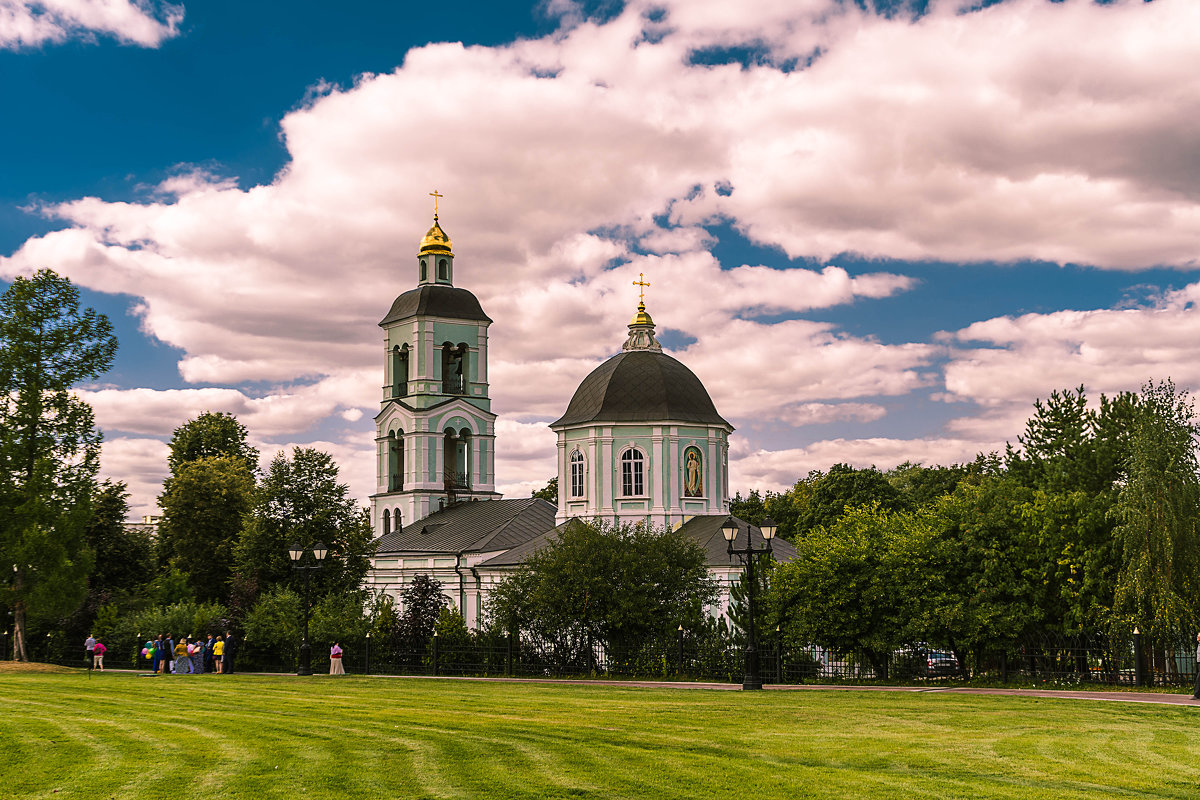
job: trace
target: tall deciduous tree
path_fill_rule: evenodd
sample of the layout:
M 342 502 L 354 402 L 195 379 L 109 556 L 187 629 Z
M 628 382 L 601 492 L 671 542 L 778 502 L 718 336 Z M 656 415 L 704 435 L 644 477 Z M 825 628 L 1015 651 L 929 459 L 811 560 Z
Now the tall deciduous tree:
M 159 499 L 163 515 L 159 525 L 159 560 L 165 570 L 177 569 L 185 576 L 195 597 L 203 601 L 227 602 L 234 565 L 234 550 L 246 515 L 252 504 L 258 453 L 247 441 L 247 430 L 232 414 L 205 412 L 176 429 L 171 440 L 168 461 L 170 472 Z
M 173 474 L 184 464 L 206 458 L 226 456 L 241 459 L 251 472 L 257 471 L 259 452 L 247 442 L 247 429 L 231 414 L 223 412 L 205 412 L 175 429 L 169 446 L 168 465 Z
M 224 602 L 228 598 L 234 559 L 234 549 L 246 514 L 250 512 L 254 490 L 254 478 L 244 459 L 233 456 L 217 456 L 183 463 L 165 482 L 158 502 L 163 513 L 158 529 L 160 561 L 169 569 L 178 569 L 185 575 L 196 598 L 201 601 Z
M 568 653 L 589 638 L 614 648 L 630 647 L 657 638 L 670 640 L 679 623 L 696 630 L 703 620 L 705 606 L 714 600 L 717 592 L 706 570 L 704 552 L 690 539 L 673 531 L 655 531 L 642 526 L 616 526 L 606 523 L 573 520 L 559 529 L 558 538 L 527 560 L 526 564 L 496 589 L 490 610 L 494 622 L 507 629 L 520 628 Z
M 145 529 L 127 526 L 125 522 L 129 509 L 126 483 L 106 480 L 97 487 L 93 502 L 93 514 L 85 530 L 88 543 L 95 553 L 95 566 L 89 578 L 90 590 L 110 596 L 118 593 L 129 592 L 146 583 L 153 577 L 154 557 L 152 537 Z
M 354 503 L 345 484 L 339 482 L 339 469 L 330 455 L 318 449 L 295 447 L 289 457 L 281 451 L 272 461 L 255 493 L 252 511 L 246 518 L 235 559 L 238 575 L 261 591 L 281 584 L 300 590 L 300 580 L 291 566 L 286 549 L 295 542 L 308 549 L 318 542 L 330 549 L 321 569 L 311 574 L 313 597 L 334 594 L 366 599 L 359 594 L 369 566 L 372 532 L 367 512 Z
M 1115 513 L 1118 523 L 1116 532 L 1123 549 L 1123 564 L 1117 585 L 1116 600 L 1119 615 L 1159 639 L 1180 634 L 1195 622 L 1197 610 L 1196 592 L 1200 587 L 1200 481 L 1197 476 L 1196 436 L 1200 433 L 1191 399 L 1168 381 L 1144 385 L 1130 442 L 1127 484 L 1121 490 Z
M 14 612 L 16 654 L 21 661 L 29 658 L 25 637 L 28 614 L 46 617 L 68 613 L 83 599 L 92 557 L 82 532 L 90 516 L 90 500 L 98 467 L 101 436 L 95 425 L 91 408 L 70 391 L 77 385 L 100 375 L 111 366 L 118 345 L 107 317 L 89 308 L 80 310 L 78 292 L 68 280 L 48 270 L 40 270 L 30 278 L 18 277 L 0 299 L 0 551 L 5 571 L 12 569 L 8 600 Z
M 849 509 L 876 504 L 884 510 L 899 510 L 906 507 L 906 501 L 882 473 L 874 468 L 858 469 L 846 464 L 835 464 L 825 475 L 809 475 L 812 490 L 805 509 L 798 521 L 798 535 L 819 526 L 830 526 Z
M 421 650 L 427 645 L 442 611 L 451 603 L 443 592 L 443 584 L 427 575 L 421 574 L 415 576 L 408 586 L 404 589 L 400 597 L 401 607 L 395 633 L 408 649 Z

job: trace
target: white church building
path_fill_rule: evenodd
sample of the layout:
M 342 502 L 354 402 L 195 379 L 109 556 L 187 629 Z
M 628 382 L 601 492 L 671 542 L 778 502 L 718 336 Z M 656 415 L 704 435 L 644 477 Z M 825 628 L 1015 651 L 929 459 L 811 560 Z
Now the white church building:
M 728 438 L 735 429 L 721 417 L 703 384 L 685 365 L 663 352 L 642 298 L 620 350 L 583 379 L 560 418 L 549 425 L 557 434 L 558 507 L 535 498 L 502 499 L 495 489 L 495 415 L 491 412 L 487 374 L 487 332 L 491 321 L 472 292 L 455 286 L 453 245 L 435 217 L 417 253 L 417 286 L 396 298 L 383 321 L 383 382 L 380 414 L 376 416 L 377 486 L 370 505 L 378 545 L 365 583 L 372 592 L 398 597 L 417 574 L 437 579 L 470 628 L 482 624 L 489 590 L 555 537 L 557 526 L 575 518 L 651 524 L 680 530 L 706 551 L 708 568 L 722 589 L 714 615 L 728 611 L 729 587 L 741 577 L 741 563 L 730 557 L 719 527 L 729 517 Z M 758 549 L 765 546 L 758 529 L 738 520 L 740 532 L 733 545 L 741 549 L 750 535 Z M 791 544 L 776 538 L 771 544 L 778 560 L 788 560 L 796 554 Z

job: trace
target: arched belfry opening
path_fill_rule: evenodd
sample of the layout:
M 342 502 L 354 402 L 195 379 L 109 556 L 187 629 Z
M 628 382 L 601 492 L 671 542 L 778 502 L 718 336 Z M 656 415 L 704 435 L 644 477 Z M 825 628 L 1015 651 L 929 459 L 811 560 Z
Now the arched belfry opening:
M 388 451 L 388 491 L 393 492 L 403 490 L 404 484 L 405 460 L 404 437 L 403 431 L 390 431 L 387 439 Z
M 444 394 L 462 395 L 467 393 L 468 346 L 464 343 L 460 343 L 456 346 L 444 341 L 442 349 L 442 390 Z
M 444 482 L 447 494 L 453 502 L 457 493 L 471 490 L 471 431 L 466 428 L 457 431 L 448 427 L 444 432 L 443 443 Z
M 409 348 L 407 343 L 401 346 L 393 346 L 391 371 L 392 377 L 392 397 L 406 397 L 408 393 L 409 367 Z

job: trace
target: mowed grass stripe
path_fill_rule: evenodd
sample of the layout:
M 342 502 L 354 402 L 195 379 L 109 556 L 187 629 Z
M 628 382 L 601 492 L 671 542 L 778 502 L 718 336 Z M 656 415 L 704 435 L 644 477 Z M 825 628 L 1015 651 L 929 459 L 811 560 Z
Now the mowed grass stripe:
M 780 797 L 1079 798 L 1200 796 L 1200 719 L 1192 708 L 923 693 L 744 693 L 350 677 L 345 679 L 243 676 L 158 677 L 0 674 L 0 795 L 18 797 L 135 797 L 139 800 L 198 794 L 232 798 L 297 798 Z

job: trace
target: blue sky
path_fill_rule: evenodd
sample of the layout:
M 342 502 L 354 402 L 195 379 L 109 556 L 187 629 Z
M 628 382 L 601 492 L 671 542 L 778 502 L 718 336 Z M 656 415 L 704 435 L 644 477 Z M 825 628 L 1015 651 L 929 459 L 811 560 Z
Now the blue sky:
M 79 0 L 0 23 L 0 93 L 16 122 L 0 127 L 0 280 L 46 265 L 68 275 L 117 326 L 122 346 L 114 371 L 85 391 L 106 433 L 104 473 L 129 482 L 138 514 L 152 512 L 171 429 L 203 409 L 237 412 L 266 456 L 298 442 L 330 449 L 360 500 L 373 490 L 372 427 L 382 366 L 376 325 L 395 295 L 414 285 L 413 253 L 430 217 L 428 191 L 443 191 L 442 222 L 456 244 L 457 284 L 476 291 L 492 319 L 492 395 L 498 413 L 498 483 L 510 496 L 528 492 L 554 474 L 554 442 L 543 423 L 560 415 L 578 381 L 619 347 L 637 296 L 629 280 L 647 274 L 647 302 L 667 346 L 705 381 L 720 411 L 737 426 L 731 456 L 732 488 L 778 488 L 839 460 L 888 467 L 905 460 L 951 463 L 1014 440 L 1035 398 L 1082 382 L 1097 396 L 1170 376 L 1189 390 L 1200 384 L 1194 304 L 1200 243 L 1200 147 L 1192 133 L 1200 99 L 1200 10 L 1185 0 L 1104 3 L 1015 0 L 993 4 L 887 4 L 889 14 L 834 0 L 730 5 L 713 0 L 613 3 L 290 3 L 286 15 L 271 5 L 218 2 L 95 7 Z

